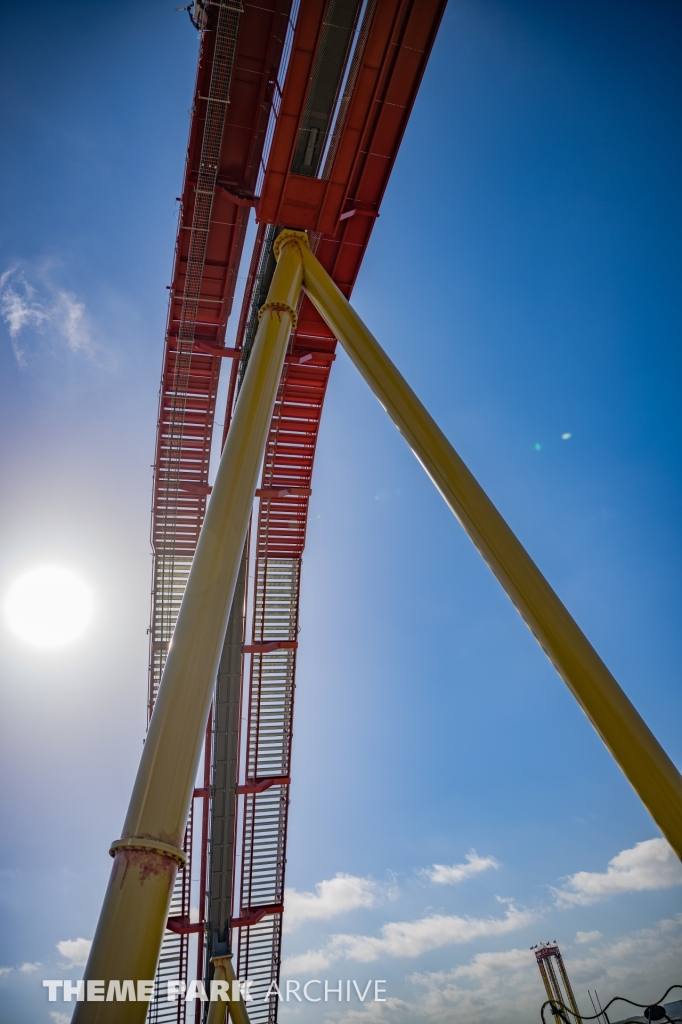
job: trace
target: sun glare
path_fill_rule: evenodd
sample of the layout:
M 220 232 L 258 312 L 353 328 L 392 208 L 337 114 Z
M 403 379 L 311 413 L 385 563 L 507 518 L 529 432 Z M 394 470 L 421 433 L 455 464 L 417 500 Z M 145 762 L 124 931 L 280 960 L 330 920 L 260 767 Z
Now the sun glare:
M 22 574 L 10 587 L 4 603 L 5 617 L 11 629 L 24 642 L 36 648 L 51 649 L 67 646 L 82 636 L 91 621 L 93 613 L 92 591 L 76 572 L 61 566 L 52 565 L 37 567 Z

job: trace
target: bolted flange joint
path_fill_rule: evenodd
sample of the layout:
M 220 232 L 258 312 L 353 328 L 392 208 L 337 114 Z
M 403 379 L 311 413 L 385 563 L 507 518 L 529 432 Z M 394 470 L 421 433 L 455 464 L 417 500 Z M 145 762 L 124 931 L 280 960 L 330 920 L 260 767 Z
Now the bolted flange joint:
M 287 303 L 274 301 L 266 303 L 258 310 L 258 321 L 260 322 L 264 314 L 269 311 L 280 312 L 286 312 L 291 316 L 292 322 L 292 330 L 296 330 L 298 316 L 296 310 Z
M 308 237 L 307 232 L 284 228 L 275 239 L 272 248 L 273 254 L 278 261 L 282 250 L 282 247 L 290 242 L 295 242 L 300 246 L 304 246 L 309 249 Z
M 188 860 L 187 854 L 179 848 L 158 840 L 139 837 L 120 839 L 112 843 L 109 852 L 113 858 L 117 852 L 127 850 L 152 852 L 167 857 L 176 861 L 182 870 L 186 865 Z

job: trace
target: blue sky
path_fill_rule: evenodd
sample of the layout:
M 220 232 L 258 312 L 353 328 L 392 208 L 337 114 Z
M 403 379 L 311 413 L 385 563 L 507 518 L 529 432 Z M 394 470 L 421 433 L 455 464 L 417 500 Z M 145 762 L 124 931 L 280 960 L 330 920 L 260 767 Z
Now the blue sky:
M 675 1 L 451 0 L 356 287 L 354 303 L 510 523 L 672 757 L 682 765 L 679 630 L 680 594 L 680 136 L 682 15 Z M 304 566 L 289 855 L 290 923 L 284 950 L 292 977 L 387 979 L 387 1004 L 326 1004 L 324 1021 L 486 1021 L 499 1012 L 512 1024 L 533 1019 L 544 996 L 529 947 L 544 938 L 560 941 L 580 1004 L 588 1009 L 587 988 L 649 1000 L 678 979 L 682 937 L 682 877 L 648 815 L 489 572 L 352 366 L 342 354 L 335 364 L 320 437 Z M 0 590 L 28 566 L 56 560 L 77 569 L 96 591 L 96 616 L 86 639 L 57 656 L 35 655 L 1 627 L 1 713 L 0 1021 L 62 1023 L 40 987 L 42 977 L 78 976 L 78 947 L 57 944 L 91 938 L 142 743 L 145 720 L 151 469 L 166 301 L 196 59 L 195 32 L 171 3 L 67 3 L 2 9 L 0 249 L 4 318 L 0 324 Z M 320 1019 L 320 1007 L 288 1003 L 281 1020 Z M 12 293 L 33 311 L 11 336 Z

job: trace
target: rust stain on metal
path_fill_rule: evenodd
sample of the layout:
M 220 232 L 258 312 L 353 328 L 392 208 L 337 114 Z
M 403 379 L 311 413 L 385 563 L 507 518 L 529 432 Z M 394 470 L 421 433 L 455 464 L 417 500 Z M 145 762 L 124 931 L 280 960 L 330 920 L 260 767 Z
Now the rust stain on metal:
M 152 851 L 138 850 L 121 850 L 116 853 L 114 870 L 118 869 L 116 863 L 120 859 L 126 863 L 121 874 L 119 888 L 123 888 L 129 870 L 134 870 L 138 876 L 138 884 L 143 885 L 149 878 L 161 875 L 166 875 L 169 888 L 173 886 L 177 872 L 177 863 L 169 857 Z

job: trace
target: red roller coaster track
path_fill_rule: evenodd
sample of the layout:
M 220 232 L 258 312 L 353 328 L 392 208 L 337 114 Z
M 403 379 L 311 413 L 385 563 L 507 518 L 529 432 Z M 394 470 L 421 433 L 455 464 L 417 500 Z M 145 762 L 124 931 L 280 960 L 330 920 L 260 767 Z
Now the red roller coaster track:
M 159 405 L 152 519 L 154 562 L 150 652 L 149 708 L 151 712 L 210 491 L 209 470 L 220 371 L 223 358 L 232 360 L 224 428 L 225 436 L 273 265 L 271 247 L 279 225 L 308 231 L 318 257 L 344 294 L 350 297 L 442 15 L 446 0 L 243 0 L 215 0 L 192 8 L 201 39 L 167 325 Z M 286 360 L 270 430 L 242 579 L 235 596 L 207 737 L 205 763 L 185 842 L 191 860 L 176 886 L 148 1021 L 185 1021 L 185 1002 L 165 1000 L 165 982 L 172 977 L 187 981 L 190 936 L 198 936 L 197 977 L 205 975 L 213 951 L 235 948 L 238 976 L 254 980 L 253 1024 L 276 1021 L 277 998 L 262 999 L 279 973 L 300 579 L 317 436 L 336 340 L 305 298 Z M 224 345 L 251 210 L 259 223 L 234 348 Z M 246 564 L 254 581 L 250 610 L 246 607 Z M 191 920 L 190 906 L 199 903 L 199 921 Z

